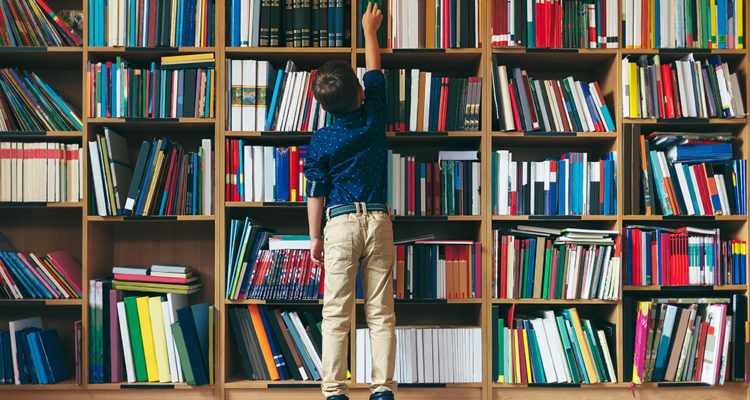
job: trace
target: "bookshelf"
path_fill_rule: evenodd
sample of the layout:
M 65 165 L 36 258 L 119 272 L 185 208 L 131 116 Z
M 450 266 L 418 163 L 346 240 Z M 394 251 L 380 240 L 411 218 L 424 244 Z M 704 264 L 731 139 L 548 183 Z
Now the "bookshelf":
M 720 227 L 747 241 L 750 227 L 748 216 L 686 217 L 641 216 L 627 198 L 640 177 L 630 167 L 631 139 L 626 133 L 632 128 L 656 129 L 667 126 L 728 129 L 740 138 L 739 156 L 750 157 L 750 137 L 747 118 L 675 120 L 622 118 L 620 61 L 625 55 L 658 54 L 668 60 L 687 54 L 689 49 L 559 49 L 490 48 L 491 1 L 482 1 L 482 49 L 382 49 L 382 68 L 425 68 L 449 74 L 483 76 L 481 126 L 478 132 L 387 132 L 389 148 L 431 154 L 440 149 L 477 149 L 481 155 L 481 187 L 491 186 L 491 167 L 487 155 L 500 148 L 511 149 L 523 159 L 529 160 L 569 151 L 590 151 L 597 157 L 615 149 L 618 153 L 618 211 L 614 216 L 493 216 L 487 189 L 481 195 L 480 216 L 394 217 L 394 231 L 397 238 L 433 232 L 438 239 L 469 239 L 482 242 L 483 297 L 479 299 L 399 300 L 395 304 L 398 324 L 474 325 L 482 328 L 483 378 L 480 382 L 448 384 L 403 384 L 399 389 L 399 399 L 463 398 L 468 400 L 573 398 L 596 399 L 665 398 L 697 399 L 714 398 L 750 398 L 747 383 L 730 383 L 715 387 L 696 387 L 690 384 L 647 383 L 633 388 L 623 380 L 623 339 L 623 302 L 619 301 L 587 300 L 492 299 L 490 294 L 492 229 L 521 223 L 545 226 L 570 226 L 621 230 L 630 223 L 689 224 Z M 0 327 L 17 318 L 41 314 L 46 327 L 58 328 L 66 355 L 72 355 L 74 320 L 83 320 L 83 384 L 77 387 L 73 379 L 54 385 L 0 385 L 0 397 L 26 400 L 49 394 L 57 399 L 79 399 L 83 391 L 91 398 L 134 399 L 162 397 L 168 399 L 321 399 L 319 382 L 245 381 L 227 317 L 228 307 L 258 303 L 288 309 L 321 310 L 322 301 L 225 300 L 226 227 L 231 219 L 248 216 L 283 233 L 306 234 L 304 203 L 227 202 L 224 198 L 224 138 L 242 138 L 252 144 L 288 146 L 309 142 L 310 132 L 238 132 L 226 130 L 225 60 L 229 58 L 268 60 L 277 66 L 292 58 L 301 70 L 318 66 L 331 59 L 345 59 L 355 67 L 364 65 L 364 50 L 353 45 L 341 48 L 234 48 L 225 46 L 227 1 L 216 3 L 215 47 L 137 48 L 91 47 L 84 30 L 83 48 L 0 48 L 0 67 L 14 66 L 36 71 L 82 115 L 83 130 L 71 132 L 0 132 L 0 140 L 57 140 L 84 145 L 84 160 L 88 160 L 86 142 L 110 126 L 128 138 L 132 157 L 138 154 L 134 144 L 145 138 L 166 137 L 192 145 L 209 136 L 215 140 L 215 215 L 164 217 L 93 217 L 87 178 L 83 183 L 83 202 L 68 203 L 0 203 L 0 229 L 18 250 L 42 253 L 63 248 L 83 265 L 83 281 L 110 275 L 112 265 L 167 262 L 191 265 L 201 277 L 204 289 L 191 296 L 191 303 L 206 301 L 216 305 L 215 385 L 196 387 L 180 384 L 87 384 L 88 285 L 84 284 L 82 300 L 0 300 Z M 491 376 L 491 307 L 496 304 L 505 310 L 512 304 L 523 310 L 577 307 L 582 315 L 595 316 L 617 323 L 616 360 L 618 382 L 589 385 L 533 385 L 495 383 Z M 158 60 L 160 56 L 214 52 L 216 61 L 215 118 L 145 119 L 115 118 L 90 118 L 86 116 L 86 62 L 106 61 L 121 56 L 137 63 Z M 525 67 L 534 77 L 547 78 L 573 75 L 576 79 L 597 80 L 615 121 L 616 132 L 504 132 L 492 130 L 491 59 L 495 54 L 504 65 Z M 749 50 L 718 49 L 694 51 L 697 58 L 719 53 L 739 75 L 746 107 L 750 98 Z M 350 339 L 351 372 L 354 377 L 357 357 L 354 329 L 364 326 L 363 302 L 359 298 L 354 305 Z M 655 285 L 643 287 L 623 286 L 623 293 L 685 294 L 697 291 L 689 287 L 667 288 Z M 748 285 L 724 285 L 698 291 L 748 294 Z M 89 1 L 61 0 L 51 2 L 51 7 L 79 7 L 88 16 Z M 369 393 L 365 384 L 353 383 L 351 398 L 365 398 Z M 349 23 L 356 23 L 356 7 L 350 7 Z M 88 161 L 81 164 L 86 177 L 89 173 Z

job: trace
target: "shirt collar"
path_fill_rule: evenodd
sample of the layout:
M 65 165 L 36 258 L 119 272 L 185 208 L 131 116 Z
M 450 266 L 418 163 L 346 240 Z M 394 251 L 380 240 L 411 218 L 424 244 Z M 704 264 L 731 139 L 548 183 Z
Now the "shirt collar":
M 352 121 L 362 116 L 362 115 L 364 111 L 362 106 L 359 107 L 359 108 L 344 115 L 335 118 L 335 122 L 343 122 L 341 123 Z

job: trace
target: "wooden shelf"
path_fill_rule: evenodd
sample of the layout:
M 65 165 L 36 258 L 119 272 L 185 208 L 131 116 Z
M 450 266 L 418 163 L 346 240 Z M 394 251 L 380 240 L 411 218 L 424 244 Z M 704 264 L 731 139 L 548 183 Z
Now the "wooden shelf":
M 612 140 L 618 137 L 618 132 L 552 132 L 530 131 L 492 131 L 492 138 L 525 138 L 536 141 L 550 138 L 561 139 L 566 139 L 581 140 L 578 138 L 595 139 L 603 139 Z
M 458 215 L 436 216 L 404 216 L 398 215 L 391 218 L 396 222 L 404 222 L 408 221 L 423 222 L 435 222 L 458 221 L 474 221 L 478 222 L 482 220 L 482 215 Z
M 228 55 L 251 54 L 263 55 L 266 54 L 304 54 L 308 53 L 319 54 L 350 54 L 353 48 L 349 47 L 225 47 L 224 51 Z
M 584 299 L 538 299 L 521 298 L 517 299 L 491 299 L 492 304 L 527 304 L 550 305 L 564 304 L 577 305 L 589 304 L 598 305 L 618 305 L 619 300 Z
M 703 221 L 737 221 L 742 222 L 747 221 L 747 216 L 729 215 L 703 216 L 701 215 L 692 216 L 688 215 L 674 215 L 670 216 L 654 215 L 625 215 L 621 218 L 625 221 Z
M 564 215 L 492 215 L 492 221 L 611 221 L 617 221 L 617 216 L 613 215 L 574 215 L 570 216 Z
M 623 291 L 638 292 L 665 291 L 674 292 L 680 291 L 695 292 L 697 296 L 699 294 L 705 294 L 705 292 L 743 292 L 747 291 L 748 287 L 747 285 L 721 285 L 711 286 L 689 285 L 681 286 L 659 285 L 643 285 L 639 286 L 627 285 L 623 285 Z
M 160 126 L 174 124 L 189 124 L 212 125 L 215 123 L 215 118 L 138 118 L 134 117 L 120 118 L 95 118 L 89 117 L 84 120 L 89 123 L 102 124 L 157 124 Z
M 85 388 L 84 386 L 79 386 L 75 384 L 75 377 L 55 384 L 35 384 L 13 385 L 0 385 L 0 392 L 7 391 L 46 391 L 69 390 L 81 390 Z M 0 396 L 1 397 L 5 398 L 5 396 Z
M 281 306 L 288 305 L 312 305 L 323 304 L 323 299 L 305 300 L 275 300 L 253 299 L 231 300 L 225 299 L 224 303 L 228 305 L 246 305 L 250 304 L 267 305 Z
M 92 222 L 143 222 L 170 221 L 172 222 L 177 221 L 215 221 L 215 215 L 178 215 L 176 216 L 106 216 L 105 217 L 99 216 L 87 216 L 87 221 Z
M 144 389 L 149 390 L 209 390 L 214 390 L 214 385 L 205 385 L 199 386 L 189 385 L 185 382 L 177 383 L 143 382 L 139 382 L 131 383 L 123 382 L 121 383 L 113 383 L 91 384 L 86 385 L 86 389 L 93 390 L 118 390 L 123 389 L 136 390 L 140 390 Z
M 90 54 L 106 55 L 110 54 L 115 55 L 138 54 L 147 53 L 167 53 L 171 55 L 199 53 L 215 53 L 217 48 L 213 47 L 142 47 L 135 46 L 131 47 L 116 47 L 102 46 L 100 47 L 88 47 L 87 49 Z
M 13 306 L 32 306 L 36 305 L 59 306 L 80 306 L 84 304 L 83 299 L 79 298 L 73 299 L 0 299 L 0 308 L 4 307 Z
M 394 132 L 390 131 L 385 133 L 387 137 L 422 139 L 427 138 L 458 137 L 479 138 L 483 137 L 481 131 L 442 131 L 438 132 L 428 131 L 418 131 Z M 230 137 L 253 137 L 274 138 L 285 139 L 283 138 L 308 139 L 313 135 L 313 132 L 297 131 L 287 132 L 265 131 L 225 131 L 225 136 Z
M 36 138 L 53 138 L 57 139 L 62 138 L 75 138 L 80 139 L 83 135 L 83 131 L 0 131 L 0 140 L 13 139 Z
M 444 54 L 448 55 L 455 54 L 469 54 L 482 55 L 482 48 L 400 48 L 396 49 L 390 48 L 380 48 L 380 54 L 414 54 L 437 55 Z M 357 54 L 365 54 L 365 48 L 357 48 L 356 50 Z
M 28 208 L 79 208 L 83 207 L 83 202 L 0 202 L 0 207 L 15 208 L 19 207 Z
M 504 388 L 504 389 L 511 388 L 546 388 L 558 390 L 573 389 L 596 388 L 629 388 L 631 383 L 609 383 L 611 382 L 587 384 L 583 383 L 579 384 L 534 384 L 512 383 L 501 383 L 493 382 L 492 387 L 497 389 Z
M 709 118 L 705 119 L 699 118 L 662 119 L 650 118 L 622 118 L 622 124 L 628 124 L 668 125 L 705 124 L 715 124 L 738 125 L 743 125 L 747 124 L 747 118 L 743 117 L 738 118 Z
M 620 51 L 624 54 L 632 54 L 637 55 L 644 54 L 648 55 L 657 54 L 675 55 L 680 54 L 688 54 L 693 53 L 696 55 L 708 54 L 731 55 L 745 55 L 748 51 L 745 49 L 714 49 L 692 48 L 673 48 L 643 49 L 627 48 Z
M 618 50 L 617 48 L 566 48 L 559 49 L 545 48 L 531 48 L 516 46 L 509 47 L 492 47 L 492 54 L 506 54 L 510 53 L 515 54 L 550 54 L 572 56 L 583 54 L 617 54 Z

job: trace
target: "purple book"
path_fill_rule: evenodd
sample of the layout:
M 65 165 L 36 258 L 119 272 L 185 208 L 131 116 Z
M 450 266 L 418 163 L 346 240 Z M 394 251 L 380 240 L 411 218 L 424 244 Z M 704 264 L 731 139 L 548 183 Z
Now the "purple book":
M 111 383 L 117 383 L 124 380 L 123 367 L 124 358 L 123 357 L 117 307 L 117 302 L 122 301 L 122 292 L 113 288 L 109 292 L 109 321 L 110 343 L 110 359 Z
M 75 344 L 74 342 L 75 352 L 75 369 L 76 385 L 81 385 L 82 381 L 81 370 L 82 361 L 81 360 L 82 331 L 82 321 L 79 320 L 74 323 L 74 336 Z

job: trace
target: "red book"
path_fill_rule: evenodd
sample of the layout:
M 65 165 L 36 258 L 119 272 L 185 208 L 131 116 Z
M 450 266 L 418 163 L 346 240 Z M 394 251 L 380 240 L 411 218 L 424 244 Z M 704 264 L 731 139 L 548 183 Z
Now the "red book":
M 524 333 L 525 329 L 519 328 L 515 330 L 517 335 L 517 351 L 519 355 L 519 362 L 521 374 L 521 382 L 525 384 L 529 382 L 527 375 L 525 353 L 524 349 L 525 349 Z M 521 324 L 521 322 L 518 323 Z
M 232 201 L 231 194 L 231 190 L 230 175 L 231 171 L 230 166 L 230 151 L 232 139 L 225 139 L 225 197 L 225 201 Z
M 167 215 L 172 215 L 176 214 L 176 199 L 179 198 L 179 190 L 182 181 L 187 178 L 182 174 L 185 154 L 182 148 L 177 155 L 177 159 L 175 165 L 175 171 L 174 182 L 170 191 L 170 195 L 168 199 L 167 210 Z
M 238 140 L 233 140 L 232 143 L 231 166 L 231 171 L 233 172 L 231 178 L 231 195 L 232 201 L 241 201 L 244 200 L 240 198 L 238 191 L 239 168 L 238 157 L 238 150 L 239 145 Z
M 607 24 L 606 19 L 607 13 L 606 2 L 600 2 L 599 5 L 600 5 L 599 20 L 598 25 L 600 28 L 599 44 L 596 46 L 600 48 L 605 48 L 609 47 L 607 41 Z
M 714 215 L 711 199 L 708 187 L 708 182 L 706 177 L 704 165 L 702 163 L 697 165 L 692 165 L 691 168 L 693 168 L 698 184 L 698 188 L 700 193 L 703 206 L 704 210 L 704 215 Z
M 482 298 L 482 254 L 482 247 L 481 242 L 475 242 L 473 246 L 474 256 L 474 291 L 472 297 L 477 298 Z
M 677 74 L 675 69 L 670 68 L 673 98 L 675 105 L 675 110 L 676 118 L 682 118 L 681 110 L 681 106 L 680 105 L 682 101 L 685 101 L 685 99 L 681 99 L 679 94 Z
M 33 263 L 33 260 L 30 261 L 25 254 L 19 252 L 15 255 L 21 260 L 28 270 L 36 277 L 38 282 L 42 284 L 53 297 L 57 299 L 61 297 L 60 296 L 55 289 L 51 288 L 54 284 L 48 280 L 46 275 L 43 276 L 43 272 L 37 270 L 31 263 Z
M 672 90 L 671 77 L 671 72 L 669 64 L 661 64 L 662 76 L 663 96 L 665 113 L 662 114 L 664 118 L 675 118 L 674 105 Z
M 175 163 L 177 156 L 177 149 L 173 147 L 171 157 L 169 157 L 169 164 L 167 168 L 167 173 L 166 178 L 164 182 L 163 192 L 169 195 L 172 182 Z M 159 204 L 156 208 L 159 212 L 161 212 Z M 160 201 L 162 196 L 159 196 Z
M 509 82 L 508 84 L 509 88 L 509 92 L 511 101 L 515 124 L 516 128 L 518 131 L 522 131 L 523 129 L 521 126 L 520 118 L 519 115 L 516 100 L 514 93 L 514 90 L 513 83 Z
M 313 96 L 312 93 L 312 82 L 314 82 L 315 77 L 317 70 L 312 70 L 310 74 L 310 84 L 308 85 L 307 102 L 306 109 L 305 118 L 302 129 L 304 132 L 310 129 L 309 123 L 311 119 L 311 108 Z
M 449 0 L 442 0 L 442 9 L 443 17 L 441 22 L 441 26 L 443 39 L 443 48 L 450 48 L 450 36 L 449 32 L 453 27 L 449 26 L 450 17 L 449 6 Z
M 148 7 L 149 11 L 147 27 L 148 30 L 147 35 L 147 47 L 155 47 L 155 36 L 156 16 L 155 14 L 157 5 L 155 0 L 143 0 L 148 2 Z M 193 46 L 192 42 L 189 46 Z
M 300 191 L 299 184 L 299 152 L 297 146 L 291 146 L 289 149 L 289 174 L 290 202 L 296 202 L 301 201 Z
M 433 177 L 432 166 L 433 164 L 429 162 L 425 164 L 425 193 L 422 195 L 425 196 L 425 205 L 426 203 L 425 215 L 433 215 L 433 203 L 432 184 Z
M 503 234 L 501 238 L 500 265 L 500 275 L 499 288 L 498 292 L 499 294 L 499 298 L 507 298 L 507 261 L 509 249 L 508 242 L 509 237 Z
M 632 248 L 633 246 L 632 254 L 633 252 L 632 273 L 632 284 L 636 286 L 642 285 L 640 269 L 641 257 L 640 247 L 641 243 L 641 235 L 639 229 L 633 229 L 632 231 L 633 243 Z
M 705 342 L 707 330 L 708 325 L 706 321 L 701 321 L 698 351 L 696 357 L 697 363 L 694 381 L 700 381 L 705 347 Z
M 146 275 L 117 274 L 114 274 L 114 279 L 117 280 L 131 281 L 148 282 L 164 283 L 177 284 L 186 284 L 189 278 L 181 278 L 165 277 Z
M 440 102 L 439 111 L 438 130 L 443 132 L 446 128 L 446 112 L 447 104 L 448 90 L 449 78 L 445 77 L 441 78 L 441 84 Z

